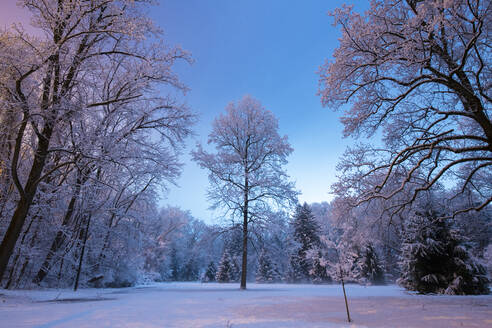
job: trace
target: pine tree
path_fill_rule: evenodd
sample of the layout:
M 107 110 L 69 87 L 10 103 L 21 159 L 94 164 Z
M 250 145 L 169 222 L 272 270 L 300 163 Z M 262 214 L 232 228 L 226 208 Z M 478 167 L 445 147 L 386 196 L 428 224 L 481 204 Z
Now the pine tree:
M 181 276 L 182 280 L 187 281 L 194 281 L 198 280 L 199 274 L 198 263 L 197 265 L 196 261 L 192 258 L 187 261 L 182 270 Z
M 267 252 L 263 250 L 260 255 L 258 262 L 258 266 L 256 276 L 256 282 L 261 283 L 272 283 L 280 281 L 280 275 L 276 266 L 272 261 L 270 257 Z
M 180 278 L 180 271 L 179 260 L 177 254 L 177 250 L 175 246 L 173 245 L 170 252 L 170 279 L 173 281 L 178 281 Z
M 475 259 L 469 250 L 468 245 L 461 240 L 460 235 L 456 230 L 450 230 L 451 240 L 449 248 L 450 259 L 449 257 L 450 263 L 449 267 L 452 268 L 448 273 L 447 278 L 449 282 L 447 289 L 445 291 L 446 294 L 457 295 L 470 295 L 489 294 L 489 290 L 488 285 L 490 281 L 487 277 L 487 272 L 484 266 Z
M 213 261 L 212 260 L 209 264 L 205 273 L 202 280 L 204 282 L 212 282 L 216 281 L 217 269 Z
M 231 260 L 228 252 L 224 251 L 215 277 L 215 280 L 220 283 L 226 283 L 232 281 L 231 277 L 232 271 L 233 270 Z
M 475 260 L 468 251 L 464 243 L 446 221 L 439 217 L 438 213 L 432 210 L 427 210 L 422 213 L 417 213 L 408 220 L 404 233 L 403 239 L 401 261 L 401 276 L 397 283 L 408 289 L 422 293 L 441 293 L 462 295 L 467 294 L 485 294 L 489 292 L 484 267 Z
M 298 206 L 292 223 L 294 239 L 299 245 L 296 250 L 291 256 L 290 262 L 291 266 L 288 273 L 290 282 L 299 282 L 306 281 L 311 279 L 310 271 L 312 270 L 313 264 L 311 259 L 307 255 L 310 250 L 321 246 L 319 235 L 319 231 L 320 229 L 314 217 L 308 204 L 304 203 L 302 206 Z
M 384 284 L 384 271 L 383 267 L 375 250 L 373 246 L 369 242 L 364 248 L 362 252 L 361 257 L 357 260 L 360 264 L 360 278 L 359 282 L 365 282 L 378 285 Z
M 303 273 L 303 272 L 300 265 L 301 260 L 297 252 L 295 252 L 289 257 L 289 261 L 287 270 L 285 276 L 285 281 L 289 283 L 296 283 L 300 282 L 305 281 L 306 277 Z
M 238 256 L 230 256 L 231 269 L 230 274 L 230 281 L 233 282 L 239 282 L 241 277 L 241 268 L 239 263 L 241 263 L 241 258 Z

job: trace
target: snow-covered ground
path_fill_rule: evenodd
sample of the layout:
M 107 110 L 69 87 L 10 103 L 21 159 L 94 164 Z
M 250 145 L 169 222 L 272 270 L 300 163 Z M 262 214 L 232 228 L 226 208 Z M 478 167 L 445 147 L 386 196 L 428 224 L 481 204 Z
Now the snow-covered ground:
M 122 289 L 83 289 L 76 292 L 68 290 L 48 290 L 20 291 L 0 290 L 0 327 L 181 327 L 335 327 L 434 327 L 492 327 L 492 295 L 482 296 L 422 296 L 410 294 L 396 286 L 366 287 L 348 284 L 347 291 L 353 323 L 347 324 L 341 285 L 275 285 L 249 284 L 246 291 L 240 291 L 237 284 L 163 283 Z

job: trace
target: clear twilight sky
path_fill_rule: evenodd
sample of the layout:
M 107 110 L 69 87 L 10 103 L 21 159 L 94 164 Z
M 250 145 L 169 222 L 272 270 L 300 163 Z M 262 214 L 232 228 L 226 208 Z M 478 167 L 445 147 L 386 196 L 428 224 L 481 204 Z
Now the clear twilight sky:
M 335 180 L 337 163 L 345 148 L 354 141 L 342 138 L 342 126 L 339 121 L 339 114 L 321 106 L 320 99 L 317 95 L 318 79 L 316 72 L 325 59 L 330 59 L 334 49 L 338 46 L 339 28 L 332 26 L 333 19 L 326 13 L 344 3 L 353 4 L 356 11 L 361 12 L 367 9 L 369 1 L 311 0 L 300 1 L 268 0 L 161 0 L 160 5 L 151 7 L 149 14 L 164 31 L 166 40 L 171 44 L 180 45 L 192 54 L 195 62 L 191 65 L 180 64 L 175 67 L 181 79 L 191 90 L 184 98 L 187 103 L 199 116 L 199 121 L 195 127 L 195 137 L 189 140 L 181 161 L 185 163 L 181 177 L 177 182 L 178 186 L 170 186 L 160 204 L 180 207 L 189 211 L 196 218 L 212 223 L 216 213 L 209 210 L 206 195 L 208 184 L 207 172 L 191 162 L 189 152 L 197 142 L 206 143 L 213 119 L 225 110 L 227 104 L 249 94 L 257 99 L 279 119 L 280 135 L 287 135 L 294 151 L 290 157 L 287 171 L 301 193 L 300 202 L 318 202 L 330 200 L 329 187 Z M 28 22 L 28 15 L 24 10 L 15 6 L 16 0 L 0 0 L 0 27 L 8 26 L 13 22 Z

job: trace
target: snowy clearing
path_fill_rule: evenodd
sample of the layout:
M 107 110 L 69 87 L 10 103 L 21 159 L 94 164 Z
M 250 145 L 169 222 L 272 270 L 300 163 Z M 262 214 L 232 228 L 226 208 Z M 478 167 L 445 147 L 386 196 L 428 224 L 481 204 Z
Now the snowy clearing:
M 0 314 L 2 327 L 209 327 L 398 327 L 492 327 L 492 295 L 482 296 L 423 296 L 410 294 L 397 286 L 366 287 L 348 284 L 347 291 L 353 323 L 347 324 L 341 287 L 337 285 L 294 285 L 278 284 L 274 285 L 250 284 L 245 292 L 238 289 L 239 284 L 162 283 L 123 289 L 83 289 L 76 292 L 56 289 L 27 291 L 0 290 Z

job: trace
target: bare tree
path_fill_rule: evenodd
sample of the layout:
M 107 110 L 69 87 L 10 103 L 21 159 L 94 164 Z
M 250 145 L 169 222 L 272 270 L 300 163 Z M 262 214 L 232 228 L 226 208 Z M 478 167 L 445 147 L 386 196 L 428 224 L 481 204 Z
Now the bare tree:
M 283 167 L 287 162 L 287 157 L 292 151 L 286 136 L 282 137 L 278 134 L 278 122 L 271 112 L 264 109 L 258 101 L 246 95 L 239 103 L 232 103 L 227 106 L 225 115 L 221 115 L 214 121 L 212 131 L 209 135 L 208 143 L 215 145 L 216 153 L 209 153 L 203 149 L 201 145 L 193 153 L 193 159 L 202 167 L 209 171 L 210 190 L 208 194 L 213 203 L 213 208 L 222 208 L 234 217 L 242 217 L 242 256 L 241 289 L 246 289 L 248 230 L 249 223 L 265 219 L 264 215 L 272 205 L 291 204 L 296 201 L 297 195 L 293 183 L 289 182 Z
M 340 45 L 334 53 L 334 60 L 326 62 L 320 69 L 320 93 L 323 105 L 338 108 L 348 102 L 351 107 L 344 107 L 343 123 L 345 136 L 382 136 L 382 142 L 377 146 L 362 144 L 348 150 L 340 166 L 340 178 L 334 189 L 335 193 L 355 198 L 354 204 L 377 198 L 399 200 L 391 206 L 391 212 L 396 213 L 417 199 L 419 193 L 429 190 L 440 183 L 454 190 L 456 195 L 470 190 L 475 198 L 470 206 L 455 211 L 454 216 L 463 211 L 480 210 L 492 202 L 492 123 L 489 116 L 492 102 L 492 68 L 491 63 L 492 3 L 488 1 L 437 1 L 386 0 L 371 2 L 371 8 L 363 15 L 352 12 L 347 6 L 330 13 L 342 30 Z

